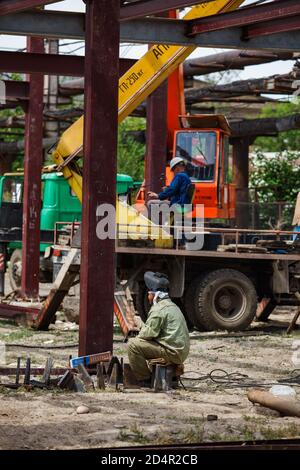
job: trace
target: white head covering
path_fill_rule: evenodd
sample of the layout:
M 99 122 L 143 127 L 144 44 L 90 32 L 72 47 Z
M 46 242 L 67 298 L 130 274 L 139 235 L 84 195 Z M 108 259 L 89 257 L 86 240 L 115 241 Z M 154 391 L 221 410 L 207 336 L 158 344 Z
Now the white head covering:
M 154 294 L 153 305 L 154 303 L 154 305 L 158 303 L 158 299 L 162 300 L 163 299 L 168 298 L 169 296 L 168 292 L 156 291 L 157 292 L 150 291 L 148 292 Z

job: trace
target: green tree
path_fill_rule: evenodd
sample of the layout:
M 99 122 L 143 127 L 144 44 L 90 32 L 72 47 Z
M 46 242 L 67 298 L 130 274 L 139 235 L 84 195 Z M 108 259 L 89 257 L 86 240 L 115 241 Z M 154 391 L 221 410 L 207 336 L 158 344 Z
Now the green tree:
M 132 176 L 133 179 L 137 181 L 142 181 L 144 178 L 144 165 L 145 145 L 135 140 L 129 133 L 133 131 L 140 131 L 145 130 L 145 119 L 129 117 L 122 122 L 119 126 L 118 135 L 118 172 Z
M 262 202 L 283 201 L 291 202 L 295 200 L 300 189 L 300 167 L 297 162 L 300 159 L 296 152 L 290 152 L 280 153 L 274 157 L 270 157 L 262 152 L 258 152 L 252 159 L 251 164 L 252 170 L 250 174 L 250 183 L 252 188 L 258 188 L 259 195 Z
M 271 157 L 259 151 L 252 159 L 251 162 L 252 171 L 250 173 L 250 187 L 255 188 L 255 197 L 253 202 L 259 202 L 258 210 L 259 212 L 260 228 L 268 228 L 273 227 L 290 229 L 293 216 L 295 202 L 300 188 L 300 167 L 298 163 L 299 157 L 297 152 L 291 152 L 279 153 Z

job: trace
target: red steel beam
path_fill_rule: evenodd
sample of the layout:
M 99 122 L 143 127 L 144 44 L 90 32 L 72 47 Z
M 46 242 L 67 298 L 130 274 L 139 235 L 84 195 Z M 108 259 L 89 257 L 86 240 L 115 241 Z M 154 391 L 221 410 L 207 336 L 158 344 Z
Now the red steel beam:
M 300 14 L 300 4 L 299 0 L 278 0 L 264 5 L 252 7 L 242 8 L 232 12 L 215 15 L 206 18 L 191 20 L 187 26 L 187 35 L 190 36 L 196 35 L 202 33 L 226 29 L 233 27 L 242 27 L 277 19 L 281 19 L 283 21 L 284 18 L 292 17 Z
M 96 215 L 97 208 L 105 203 L 115 208 L 116 200 L 116 175 L 118 112 L 119 48 L 120 25 L 119 20 L 120 4 L 119 0 L 89 0 L 86 4 L 87 8 L 86 17 L 85 97 L 84 157 L 83 176 L 82 235 L 81 241 L 82 259 L 80 279 L 80 311 L 79 356 L 113 350 L 113 318 L 115 275 L 115 241 L 112 234 L 97 234 L 99 220 Z M 115 223 L 114 218 L 110 223 Z
M 48 75 L 77 76 L 84 76 L 84 57 L 78 56 L 71 56 L 52 54 L 46 54 L 0 51 L 0 72 L 31 73 L 42 73 Z M 123 75 L 136 61 L 132 59 L 121 58 L 119 62 L 120 75 Z
M 31 74 L 30 79 L 28 108 L 26 113 L 25 128 L 25 147 L 24 170 L 23 222 L 22 241 L 22 265 L 21 288 L 22 293 L 25 297 L 32 298 L 37 298 L 39 294 L 39 274 L 40 252 L 40 220 L 41 198 L 41 175 L 43 160 L 43 92 L 44 78 L 42 74 Z M 41 38 L 27 38 L 27 47 L 29 51 L 35 53 L 41 53 L 44 49 L 44 40 Z
M 191 6 L 198 4 L 207 3 L 214 1 L 214 0 L 163 0 L 140 0 L 142 1 L 127 4 L 123 5 L 120 11 L 120 20 L 123 21 L 146 16 L 153 15 L 175 9 Z
M 12 13 L 45 5 L 58 2 L 62 0 L 0 0 L 0 15 L 4 15 Z
M 279 18 L 272 21 L 268 21 L 246 27 L 243 32 L 243 39 L 245 40 L 250 39 L 261 36 L 266 36 L 277 33 L 288 32 L 294 31 L 300 29 L 300 15 L 296 15 L 296 16 L 284 18 Z
M 42 73 L 48 75 L 84 76 L 84 57 L 74 56 L 68 56 L 52 54 L 48 54 L 19 52 L 8 52 L 0 51 L 0 72 L 31 73 Z
M 157 193 L 161 192 L 165 182 L 160 178 L 165 172 L 167 149 L 167 95 L 168 91 L 167 86 L 167 82 L 165 82 L 147 98 L 147 121 L 146 144 L 145 171 L 145 183 L 147 191 L 153 191 Z
M 20 81 L 6 80 L 4 81 L 5 85 L 5 90 L 6 100 L 18 99 L 27 100 L 29 97 L 29 82 L 25 81 Z

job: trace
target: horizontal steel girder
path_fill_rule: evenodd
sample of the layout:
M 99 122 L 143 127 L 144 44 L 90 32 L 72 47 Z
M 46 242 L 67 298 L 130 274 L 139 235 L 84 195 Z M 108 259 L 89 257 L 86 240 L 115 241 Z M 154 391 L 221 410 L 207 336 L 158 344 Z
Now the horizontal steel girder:
M 31 73 L 40 73 L 52 75 L 77 76 L 79 77 L 84 76 L 84 56 L 64 56 L 66 55 L 44 54 L 0 51 L 0 72 Z M 119 65 L 121 75 L 125 73 L 135 62 L 135 60 L 121 58 Z
M 37 7 L 48 4 L 55 3 L 62 0 L 0 0 L 0 15 L 4 15 L 15 12 L 32 8 Z
M 150 0 L 142 0 L 137 3 L 130 3 L 123 5 L 120 11 L 120 20 L 122 21 L 156 14 L 167 11 L 184 7 L 191 6 L 198 4 L 207 3 L 214 1 L 215 0 Z
M 248 27 L 256 24 L 268 22 L 272 20 L 280 21 L 282 25 L 282 28 L 284 28 L 286 18 L 290 18 L 300 14 L 300 5 L 299 0 L 278 0 L 278 1 L 259 6 L 243 8 L 230 12 L 211 16 L 190 21 L 187 30 L 187 35 L 191 36 L 206 32 L 217 31 L 234 27 Z M 286 29 L 283 31 L 288 31 L 289 29 L 288 25 L 286 25 Z
M 243 39 L 244 29 L 240 27 L 231 28 L 199 34 L 194 37 L 187 37 L 186 32 L 187 22 L 180 20 L 172 20 L 157 18 L 144 18 L 121 23 L 121 42 L 144 43 L 144 44 L 153 43 L 174 44 L 187 46 L 194 45 L 201 47 L 240 49 L 275 50 L 282 50 L 294 52 L 300 52 L 300 31 L 276 33 L 269 36 L 251 38 L 247 40 Z M 84 39 L 84 25 L 85 15 L 80 13 L 71 13 L 51 11 L 37 12 L 24 12 L 0 17 L 0 34 L 7 34 L 39 36 L 54 38 Z

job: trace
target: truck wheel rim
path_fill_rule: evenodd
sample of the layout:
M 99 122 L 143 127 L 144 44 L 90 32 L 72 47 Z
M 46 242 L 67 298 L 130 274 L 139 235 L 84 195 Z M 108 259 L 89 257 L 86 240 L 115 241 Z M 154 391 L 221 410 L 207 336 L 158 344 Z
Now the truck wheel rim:
M 212 307 L 215 315 L 224 320 L 228 321 L 228 322 L 237 320 L 243 316 L 245 312 L 247 303 L 246 298 L 244 291 L 242 287 L 235 284 L 227 283 L 218 287 L 213 294 L 212 299 Z

